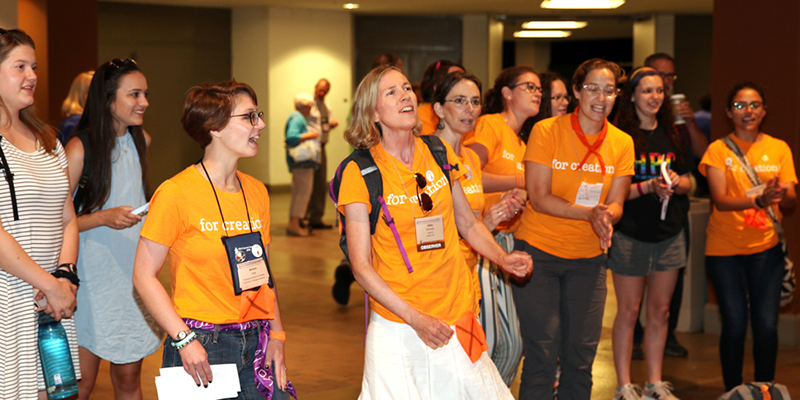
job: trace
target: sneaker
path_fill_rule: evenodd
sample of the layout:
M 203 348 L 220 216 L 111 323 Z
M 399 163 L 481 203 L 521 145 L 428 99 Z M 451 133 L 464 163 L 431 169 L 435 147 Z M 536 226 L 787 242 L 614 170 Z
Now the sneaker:
M 632 356 L 631 355 L 632 360 L 643 360 L 645 357 L 643 349 L 641 343 L 634 343 L 633 345 Z
M 672 393 L 673 387 L 671 383 L 665 381 L 661 381 L 650 384 L 646 384 L 645 387 L 643 399 L 646 400 L 681 400 Z
M 617 388 L 614 395 L 613 400 L 642 400 L 642 395 L 643 391 L 638 385 L 632 384 L 628 384 Z
M 665 355 L 673 357 L 688 357 L 688 350 L 679 343 L 676 339 L 672 339 L 667 341 L 665 345 L 664 352 Z

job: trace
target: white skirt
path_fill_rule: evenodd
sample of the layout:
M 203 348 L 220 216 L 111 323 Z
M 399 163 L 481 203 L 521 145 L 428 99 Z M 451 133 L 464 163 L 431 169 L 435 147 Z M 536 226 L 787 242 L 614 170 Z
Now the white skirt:
M 484 352 L 476 363 L 472 362 L 455 335 L 455 331 L 448 344 L 439 349 L 434 350 L 427 346 L 409 325 L 390 321 L 371 311 L 366 343 L 364 373 L 360 400 L 431 400 L 436 399 L 471 400 L 514 399 L 488 354 Z

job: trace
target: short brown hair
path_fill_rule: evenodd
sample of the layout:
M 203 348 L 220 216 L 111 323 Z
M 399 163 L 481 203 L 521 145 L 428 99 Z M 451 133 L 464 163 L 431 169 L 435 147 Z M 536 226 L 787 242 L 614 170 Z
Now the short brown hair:
M 183 114 L 181 118 L 182 125 L 187 134 L 199 143 L 203 149 L 212 142 L 211 131 L 220 131 L 226 127 L 236 105 L 236 96 L 243 94 L 249 95 L 257 106 L 257 99 L 255 91 L 249 85 L 232 80 L 218 83 L 206 83 L 191 87 L 185 97 Z
M 351 115 L 352 115 L 351 121 L 344 134 L 345 140 L 356 149 L 366 149 L 372 147 L 380 141 L 381 131 L 378 125 L 373 119 L 377 107 L 379 92 L 379 83 L 383 76 L 390 71 L 396 71 L 402 73 L 398 68 L 388 65 L 382 65 L 369 72 L 360 83 L 355 93 Z M 417 126 L 413 129 L 416 136 L 420 130 L 421 123 L 418 122 Z
M 614 74 L 615 80 L 615 86 L 619 84 L 620 80 L 625 76 L 624 70 L 617 64 L 613 62 L 597 58 L 593 58 L 582 63 L 576 70 L 573 76 L 572 81 L 573 87 L 580 91 L 586 78 L 591 71 L 599 69 L 608 69 Z

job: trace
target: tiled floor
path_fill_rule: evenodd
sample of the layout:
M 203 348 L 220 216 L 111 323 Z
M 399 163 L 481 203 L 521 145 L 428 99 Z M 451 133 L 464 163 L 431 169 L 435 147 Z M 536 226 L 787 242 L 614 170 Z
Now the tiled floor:
M 278 284 L 280 302 L 287 334 L 286 356 L 289 375 L 303 400 L 353 400 L 359 396 L 363 361 L 364 307 L 364 293 L 356 283 L 352 287 L 350 305 L 343 307 L 336 304 L 330 294 L 334 270 L 341 258 L 336 230 L 316 231 L 313 237 L 305 238 L 286 237 L 285 230 L 289 198 L 288 194 L 272 195 L 273 218 L 272 225 L 273 242 L 270 246 L 270 263 Z M 689 349 L 689 357 L 684 359 L 666 358 L 664 364 L 664 379 L 674 383 L 676 395 L 684 400 L 714 400 L 723 391 L 717 347 L 718 336 L 699 334 L 678 334 L 679 341 Z M 611 400 L 616 385 L 616 376 L 612 359 L 611 328 L 616 310 L 616 300 L 610 278 L 609 291 L 601 341 L 594 367 L 593 399 Z M 780 348 L 776 381 L 787 384 L 791 393 L 800 396 L 800 347 Z M 161 351 L 144 360 L 142 383 L 145 399 L 157 399 L 154 383 L 161 361 Z M 101 364 L 100 376 L 92 399 L 113 399 L 113 391 L 108 375 L 108 363 Z M 645 378 L 644 361 L 633 361 L 633 381 L 643 383 Z M 745 366 L 745 379 L 752 379 L 752 361 L 748 354 Z M 168 269 L 162 271 L 162 281 L 168 283 Z M 519 379 L 512 386 L 512 392 L 517 394 Z M 333 220 L 331 206 L 328 219 Z

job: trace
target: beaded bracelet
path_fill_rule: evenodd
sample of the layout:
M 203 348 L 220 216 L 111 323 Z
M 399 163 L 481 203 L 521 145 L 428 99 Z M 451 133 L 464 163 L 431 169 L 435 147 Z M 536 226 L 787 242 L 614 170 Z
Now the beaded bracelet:
M 172 342 L 171 344 L 176 350 L 180 350 L 181 349 L 196 339 L 196 335 L 194 331 L 192 331 L 182 340 L 178 342 Z

